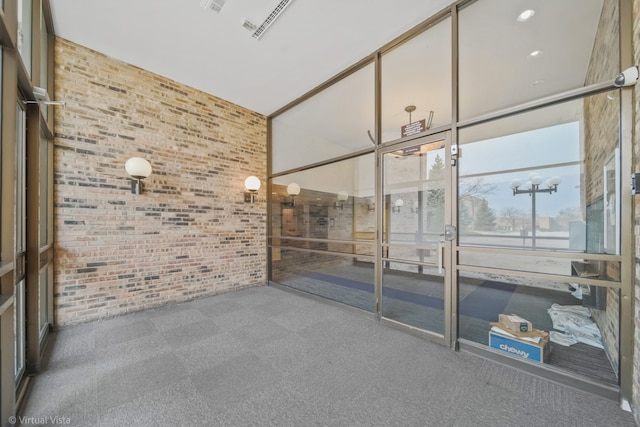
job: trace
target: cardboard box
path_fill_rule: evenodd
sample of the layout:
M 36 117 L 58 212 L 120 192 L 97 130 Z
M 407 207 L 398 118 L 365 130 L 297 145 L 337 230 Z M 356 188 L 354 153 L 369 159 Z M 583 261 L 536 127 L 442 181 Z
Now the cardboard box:
M 517 332 L 527 332 L 532 331 L 532 323 L 517 315 L 513 314 L 508 315 L 506 314 L 499 314 L 499 322 L 503 324 L 509 330 Z
M 540 342 L 537 343 L 524 340 L 515 336 L 510 336 L 504 335 L 496 331 L 489 330 L 489 345 L 490 347 L 515 357 L 530 360 L 534 362 L 543 363 L 548 361 L 550 353 L 549 339 L 548 335 L 540 337 Z

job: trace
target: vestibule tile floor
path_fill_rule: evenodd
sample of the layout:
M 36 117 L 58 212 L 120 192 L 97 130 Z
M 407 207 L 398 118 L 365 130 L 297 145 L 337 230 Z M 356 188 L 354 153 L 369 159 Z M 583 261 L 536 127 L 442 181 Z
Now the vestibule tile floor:
M 258 287 L 66 328 L 53 334 L 52 351 L 47 368 L 34 378 L 28 400 L 18 420 L 24 425 L 121 426 L 546 426 L 635 426 L 632 414 L 622 411 L 616 402 L 594 396 L 464 352 L 457 352 L 380 324 L 370 316 L 272 287 Z

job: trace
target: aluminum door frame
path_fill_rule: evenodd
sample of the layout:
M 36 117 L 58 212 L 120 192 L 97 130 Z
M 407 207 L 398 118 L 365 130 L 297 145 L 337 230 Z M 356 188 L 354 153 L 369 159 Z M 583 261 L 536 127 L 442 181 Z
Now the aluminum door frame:
M 396 151 L 417 146 L 443 141 L 445 152 L 445 178 L 444 182 L 445 192 L 445 203 L 444 224 L 457 226 L 457 174 L 456 170 L 458 153 L 457 145 L 452 143 L 452 131 L 446 131 L 393 144 L 386 144 L 377 151 L 376 158 L 376 172 L 379 182 L 376 193 L 377 237 L 375 283 L 376 316 L 381 323 L 427 339 L 448 347 L 456 348 L 457 338 L 457 258 L 456 254 L 457 242 L 457 234 L 450 240 L 444 240 L 442 266 L 444 270 L 444 334 L 442 335 L 399 322 L 382 316 L 382 288 L 383 264 L 387 258 L 383 256 L 385 249 L 390 245 L 383 240 L 385 208 L 384 191 L 384 155 Z M 420 265 L 414 262 L 397 260 L 403 262 Z

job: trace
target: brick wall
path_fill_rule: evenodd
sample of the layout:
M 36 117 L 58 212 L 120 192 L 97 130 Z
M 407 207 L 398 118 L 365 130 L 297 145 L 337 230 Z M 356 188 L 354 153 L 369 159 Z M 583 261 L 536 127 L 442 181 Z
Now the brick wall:
M 244 204 L 244 177 L 254 175 L 266 182 L 266 117 L 207 94 L 61 39 L 55 39 L 56 78 L 55 99 L 66 100 L 65 108 L 56 108 L 55 147 L 55 259 L 54 300 L 56 325 L 87 321 L 242 288 L 264 284 L 266 279 L 266 185 L 261 189 L 256 204 Z M 154 173 L 144 181 L 144 194 L 131 195 L 129 178 L 124 168 L 125 161 L 132 156 L 145 157 L 152 165 Z

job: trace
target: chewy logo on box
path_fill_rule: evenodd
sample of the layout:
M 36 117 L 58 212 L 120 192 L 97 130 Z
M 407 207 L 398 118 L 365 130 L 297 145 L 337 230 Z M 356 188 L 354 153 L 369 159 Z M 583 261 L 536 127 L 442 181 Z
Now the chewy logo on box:
M 520 358 L 531 360 L 537 362 L 544 362 L 545 352 L 547 348 L 547 341 L 542 341 L 539 343 L 521 341 L 516 338 L 507 337 L 503 335 L 490 331 L 489 336 L 489 345 L 490 347 Z

